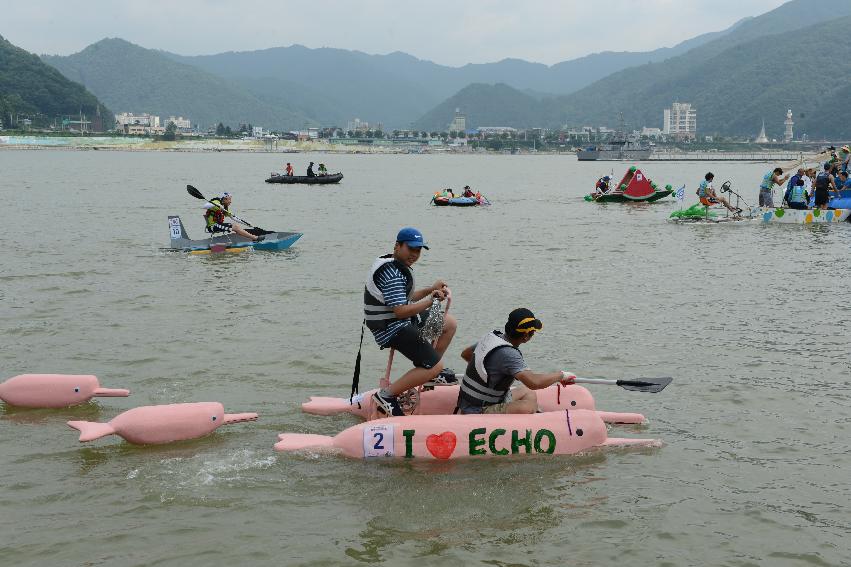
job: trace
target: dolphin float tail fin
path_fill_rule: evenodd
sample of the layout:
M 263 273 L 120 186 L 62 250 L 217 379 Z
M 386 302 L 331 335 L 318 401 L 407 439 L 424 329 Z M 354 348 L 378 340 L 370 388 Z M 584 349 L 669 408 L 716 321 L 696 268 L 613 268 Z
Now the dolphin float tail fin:
M 324 449 L 333 448 L 334 437 L 312 434 L 278 434 L 279 442 L 274 445 L 274 449 L 278 451 L 297 451 L 307 449 Z
M 81 433 L 79 439 L 80 442 L 85 442 L 90 441 L 116 433 L 115 429 L 108 423 L 104 423 L 84 421 L 68 421 L 67 424 L 71 427 L 80 431 Z

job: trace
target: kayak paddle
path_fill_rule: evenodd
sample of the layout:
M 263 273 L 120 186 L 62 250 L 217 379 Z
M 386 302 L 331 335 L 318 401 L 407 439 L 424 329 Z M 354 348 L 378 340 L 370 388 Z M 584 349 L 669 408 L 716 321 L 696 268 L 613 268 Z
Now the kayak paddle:
M 205 200 L 206 202 L 218 207 L 218 206 L 206 199 L 202 193 L 192 185 L 187 185 L 187 192 L 192 196 L 198 199 Z M 257 228 L 250 223 L 234 215 L 229 212 L 226 213 L 232 218 L 237 221 L 247 225 L 247 226 Z
M 642 378 L 635 380 L 616 380 L 575 377 L 571 382 L 578 384 L 616 385 L 627 390 L 651 393 L 656 393 L 661 391 L 672 381 L 672 377 L 648 378 Z

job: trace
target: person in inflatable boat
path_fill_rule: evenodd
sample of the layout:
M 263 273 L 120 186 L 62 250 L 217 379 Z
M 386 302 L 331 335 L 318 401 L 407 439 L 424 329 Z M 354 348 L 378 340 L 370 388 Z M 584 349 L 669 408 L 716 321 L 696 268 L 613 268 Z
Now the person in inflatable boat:
M 429 249 L 421 232 L 410 226 L 401 229 L 397 235 L 393 253 L 378 258 L 374 261 L 367 278 L 364 293 L 364 320 L 380 348 L 392 347 L 411 361 L 414 367 L 387 387 L 381 389 L 373 395 L 377 408 L 387 415 L 400 416 L 404 415 L 397 398 L 400 394 L 429 382 L 441 380 L 443 367 L 442 358 L 456 331 L 457 323 L 453 316 L 445 313 L 442 329 L 434 345 L 423 338 L 420 331 L 427 323 L 433 300 L 442 301 L 446 299 L 447 283 L 439 278 L 432 286 L 416 289 L 412 268 L 419 258 L 423 249 Z M 454 381 L 454 372 L 448 371 Z
M 476 344 L 466 347 L 461 355 L 468 364 L 461 382 L 456 413 L 469 414 L 529 414 L 537 412 L 537 397 L 534 390 L 543 389 L 560 381 L 564 386 L 573 383 L 574 375 L 563 371 L 544 373 L 532 372 L 524 360 L 518 346 L 530 341 L 536 332 L 542 329 L 542 322 L 527 308 L 517 308 L 510 313 L 503 332 L 495 330 L 486 334 Z M 521 382 L 522 386 L 510 389 L 515 380 Z

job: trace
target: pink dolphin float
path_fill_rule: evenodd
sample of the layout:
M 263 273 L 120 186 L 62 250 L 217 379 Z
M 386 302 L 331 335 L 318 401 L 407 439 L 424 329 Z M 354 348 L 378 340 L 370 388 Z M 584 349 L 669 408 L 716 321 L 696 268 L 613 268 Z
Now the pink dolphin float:
M 25 374 L 13 377 L 0 384 L 0 398 L 9 405 L 32 408 L 62 408 L 85 403 L 95 396 L 104 397 L 127 397 L 130 392 L 126 389 L 118 389 L 102 388 L 96 376 L 92 375 L 38 374 Z
M 375 389 L 355 396 L 350 402 L 349 398 L 323 397 L 311 397 L 309 401 L 302 404 L 303 412 L 319 415 L 333 415 L 349 412 L 363 419 L 369 420 L 378 417 L 372 395 Z M 547 412 L 568 409 L 576 409 L 595 410 L 595 403 L 590 391 L 580 385 L 567 385 L 556 384 L 537 391 L 538 405 L 542 411 Z M 433 390 L 421 392 L 419 405 L 416 414 L 421 415 L 448 415 L 453 413 L 457 403 L 459 386 L 436 386 Z M 645 417 L 640 414 L 597 411 L 598 417 L 609 423 L 644 423 Z
M 660 440 L 627 438 L 609 438 L 605 423 L 595 411 L 566 409 L 536 414 L 468 415 L 422 415 L 381 419 L 352 426 L 333 437 L 320 435 L 287 433 L 279 435 L 279 442 L 273 447 L 279 451 L 296 451 L 313 450 L 338 452 L 353 458 L 376 457 L 419 458 L 438 460 L 504 456 L 522 454 L 572 454 L 600 446 L 661 446 Z
M 255 413 L 225 414 L 223 404 L 216 402 L 189 403 L 138 407 L 122 413 L 107 423 L 83 421 L 69 421 L 67 425 L 80 431 L 80 442 L 91 441 L 114 433 L 135 444 L 160 444 L 197 438 L 210 433 L 222 425 L 257 420 L 259 416 Z

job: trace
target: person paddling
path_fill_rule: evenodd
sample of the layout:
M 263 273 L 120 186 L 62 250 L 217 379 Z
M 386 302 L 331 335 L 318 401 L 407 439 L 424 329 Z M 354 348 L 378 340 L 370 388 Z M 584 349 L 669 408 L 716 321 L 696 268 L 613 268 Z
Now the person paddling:
M 263 236 L 256 236 L 248 232 L 238 224 L 224 222 L 226 217 L 232 216 L 228 208 L 232 202 L 232 195 L 226 192 L 220 197 L 216 197 L 212 199 L 204 205 L 205 212 L 204 215 L 206 226 L 205 230 L 211 234 L 233 232 L 243 237 L 253 241 L 258 242 L 263 240 Z
M 720 203 L 736 215 L 740 214 L 742 210 L 732 207 L 727 199 L 716 194 L 712 184 L 715 175 L 711 172 L 707 172 L 704 179 L 700 184 L 697 193 L 701 204 L 707 207 Z
M 441 333 L 433 346 L 420 335 L 420 328 L 425 327 L 434 298 L 440 302 L 446 299 L 447 283 L 440 278 L 430 287 L 416 289 L 412 268 L 419 258 L 423 248 L 429 249 L 420 230 L 407 226 L 398 232 L 393 253 L 377 258 L 370 269 L 364 292 L 364 319 L 376 342 L 382 348 L 392 347 L 410 360 L 414 367 L 397 380 L 374 394 L 373 398 L 379 410 L 388 415 L 399 416 L 404 415 L 397 398 L 400 394 L 436 379 L 443 369 L 442 357 L 454 336 L 457 326 L 455 317 L 445 314 Z
M 461 382 L 456 411 L 465 414 L 531 414 L 537 411 L 537 398 L 535 391 L 559 382 L 563 385 L 572 385 L 575 375 L 562 371 L 539 374 L 530 370 L 518 347 L 530 341 L 536 332 L 542 330 L 542 324 L 528 308 L 519 308 L 510 312 L 503 332 L 495 330 L 486 334 L 476 343 L 464 349 L 461 356 L 468 364 Z M 515 380 L 521 382 L 522 386 L 510 389 Z

